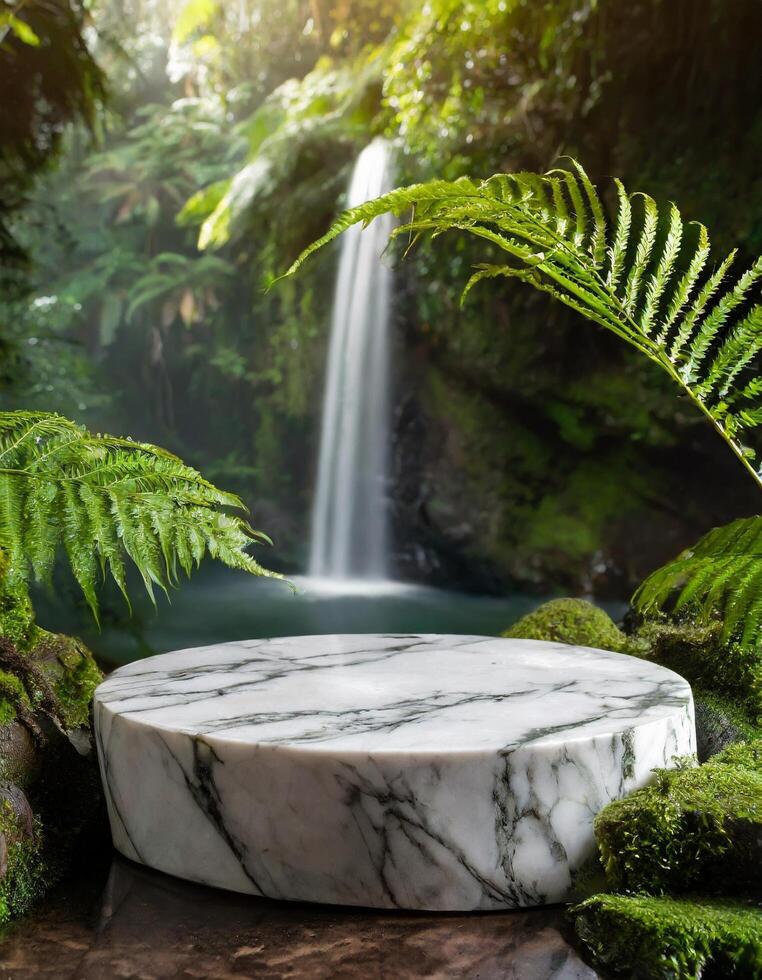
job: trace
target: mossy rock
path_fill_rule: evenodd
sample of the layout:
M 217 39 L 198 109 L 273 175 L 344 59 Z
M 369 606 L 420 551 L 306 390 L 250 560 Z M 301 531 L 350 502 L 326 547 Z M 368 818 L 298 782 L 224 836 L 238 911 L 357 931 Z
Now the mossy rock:
M 610 885 L 617 890 L 658 894 L 697 891 L 722 894 L 751 893 L 759 889 L 759 869 L 762 864 L 762 739 L 733 745 L 700 767 L 657 771 L 654 783 L 606 806 L 595 819 L 595 833 L 602 862 Z
M 503 633 L 503 637 L 551 641 L 620 652 L 628 650 L 628 639 L 605 612 L 586 600 L 575 598 L 561 598 L 549 601 L 525 616 Z
M 734 743 L 749 741 L 762 738 L 762 726 L 755 724 L 747 711 L 735 701 L 694 685 L 693 689 L 697 740 L 697 755 L 699 762 L 707 761 Z
M 29 696 L 24 685 L 18 675 L 0 669 L 0 726 L 4 726 L 15 720 L 20 709 L 31 709 Z
M 762 724 L 762 648 L 749 649 L 722 639 L 722 623 L 717 619 L 704 624 L 690 619 L 674 620 L 666 618 L 647 620 L 637 630 L 631 641 L 631 651 L 655 661 L 682 675 L 693 685 L 730 699 L 745 711 L 755 724 Z
M 44 892 L 48 883 L 48 866 L 43 854 L 43 833 L 40 819 L 34 815 L 24 794 L 19 788 L 9 784 L 0 784 L 0 924 L 27 912 Z
M 732 978 L 758 980 L 762 975 L 762 911 L 738 901 L 602 894 L 591 897 L 571 910 L 576 934 L 596 966 L 614 974 L 641 980 L 687 980 Z
M 34 625 L 29 599 L 0 584 L 0 840 L 0 922 L 25 912 L 40 895 L 71 866 L 76 849 L 87 839 L 90 860 L 103 836 L 104 807 L 90 727 L 91 695 L 103 676 L 89 650 L 75 638 L 49 633 Z M 27 833 L 20 833 L 19 815 L 27 812 Z M 15 817 L 9 808 L 11 802 L 17 804 Z
M 75 637 L 41 631 L 36 644 L 29 652 L 29 659 L 36 665 L 51 687 L 56 701 L 59 718 L 66 731 L 88 725 L 94 690 L 104 677 L 90 650 Z

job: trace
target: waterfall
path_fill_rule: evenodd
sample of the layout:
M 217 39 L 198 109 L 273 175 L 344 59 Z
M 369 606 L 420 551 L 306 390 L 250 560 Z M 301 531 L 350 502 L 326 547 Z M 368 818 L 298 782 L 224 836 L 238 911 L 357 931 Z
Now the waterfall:
M 365 229 L 354 225 L 342 236 L 328 353 L 311 543 L 309 575 L 332 578 L 386 579 L 387 575 L 387 508 L 389 335 L 391 272 L 380 259 L 393 223 L 390 216 L 380 216 Z M 391 189 L 390 148 L 384 140 L 376 139 L 362 151 L 356 162 L 349 187 L 347 206 L 356 206 Z

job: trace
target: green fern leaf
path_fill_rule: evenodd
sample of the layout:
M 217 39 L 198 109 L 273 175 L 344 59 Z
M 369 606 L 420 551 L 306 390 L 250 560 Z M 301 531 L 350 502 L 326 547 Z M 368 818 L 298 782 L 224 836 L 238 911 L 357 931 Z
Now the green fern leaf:
M 660 333 L 657 339 L 658 344 L 664 344 L 671 328 L 690 297 L 693 290 L 709 257 L 710 249 L 708 234 L 705 226 L 697 223 L 698 239 L 689 267 L 676 286 L 665 317 L 662 323 Z
M 745 645 L 758 644 L 762 627 L 762 516 L 738 519 L 727 526 L 713 529 L 693 547 L 648 577 L 635 594 L 633 602 L 642 613 L 650 614 L 669 606 L 676 611 L 685 610 L 706 617 L 715 611 L 722 616 L 725 639 L 733 638 Z
M 510 260 L 478 267 L 466 285 L 465 295 L 479 282 L 499 276 L 517 279 L 547 293 L 623 339 L 658 364 L 709 419 L 760 487 L 762 479 L 752 463 L 752 453 L 736 437 L 745 423 L 740 411 L 728 412 L 735 396 L 734 385 L 756 370 L 756 317 L 749 318 L 748 305 L 762 275 L 762 258 L 729 290 L 722 284 L 735 254 L 729 255 L 712 274 L 704 275 L 709 259 L 709 237 L 703 225 L 694 225 L 697 234 L 689 235 L 674 204 L 662 216 L 654 200 L 646 194 L 629 194 L 617 180 L 618 216 L 609 228 L 600 196 L 582 167 L 573 160 L 569 169 L 556 169 L 547 174 L 501 174 L 479 183 L 463 176 L 452 182 L 437 180 L 398 189 L 341 214 L 323 237 L 308 247 L 286 273 L 292 275 L 309 256 L 354 224 L 365 225 L 381 214 L 391 213 L 404 220 L 391 236 L 406 235 L 412 242 L 454 231 L 482 238 L 503 251 Z M 747 422 L 754 417 L 755 406 L 744 406 Z M 637 220 L 633 222 L 633 200 L 639 203 Z
M 246 551 L 253 542 L 269 543 L 269 537 L 251 527 L 242 513 L 244 507 L 237 496 L 218 489 L 172 454 L 153 446 L 109 436 L 97 436 L 57 415 L 29 412 L 0 413 L 0 548 L 4 557 L 5 573 L 11 583 L 24 589 L 32 579 L 48 581 L 58 551 L 64 551 L 72 573 L 96 619 L 98 615 L 98 588 L 108 574 L 127 597 L 126 558 L 135 565 L 151 598 L 156 587 L 165 591 L 176 582 L 178 565 L 188 574 L 208 555 L 232 567 L 259 575 L 274 575 L 260 566 Z
M 632 212 L 630 200 L 620 179 L 615 179 L 615 183 L 618 197 L 619 207 L 615 228 L 615 233 L 613 241 L 609 249 L 609 270 L 606 280 L 606 284 L 612 292 L 616 291 L 625 260 L 629 239 Z
M 618 211 L 610 231 L 599 195 L 581 166 L 572 160 L 570 169 L 553 170 L 548 174 L 500 174 L 480 183 L 464 177 L 452 182 L 438 180 L 398 189 L 341 214 L 323 237 L 308 247 L 286 273 L 292 275 L 309 256 L 354 224 L 366 225 L 379 215 L 390 213 L 405 221 L 392 236 L 406 234 L 412 242 L 454 231 L 484 239 L 507 255 L 506 263 L 479 264 L 465 286 L 464 295 L 483 280 L 500 277 L 518 280 L 548 294 L 623 339 L 659 366 L 712 424 L 760 488 L 762 476 L 754 464 L 755 452 L 739 440 L 744 432 L 762 424 L 762 381 L 759 377 L 759 355 L 762 350 L 761 304 L 755 299 L 762 276 L 762 257 L 728 289 L 724 280 L 736 255 L 734 251 L 708 274 L 710 255 L 709 236 L 703 224 L 685 226 L 674 204 L 663 215 L 649 195 L 631 194 L 616 180 Z M 729 630 L 741 629 L 744 643 L 758 635 L 762 616 L 762 517 L 710 533 L 693 550 L 650 577 L 636 596 L 639 606 L 648 610 L 659 608 L 677 591 L 677 605 L 723 609 Z
M 687 381 L 691 382 L 699 379 L 699 368 L 711 343 L 726 323 L 731 312 L 743 302 L 751 287 L 757 283 L 762 275 L 762 257 L 760 257 L 751 269 L 747 270 L 739 279 L 736 285 L 719 299 L 712 311 L 706 316 L 691 344 L 686 372 Z
M 641 281 L 646 271 L 656 239 L 658 224 L 658 211 L 655 203 L 652 198 L 644 194 L 640 194 L 643 204 L 643 228 L 637 243 L 635 256 L 627 278 L 623 300 L 624 309 L 630 315 L 634 314 L 638 300 Z
M 675 206 L 671 204 L 669 218 L 669 225 L 661 256 L 657 266 L 647 283 L 645 290 L 645 298 L 643 310 L 640 320 L 640 326 L 644 333 L 649 334 L 652 328 L 652 322 L 656 314 L 659 302 L 670 282 L 670 277 L 679 252 L 682 238 L 683 227 L 679 212 Z

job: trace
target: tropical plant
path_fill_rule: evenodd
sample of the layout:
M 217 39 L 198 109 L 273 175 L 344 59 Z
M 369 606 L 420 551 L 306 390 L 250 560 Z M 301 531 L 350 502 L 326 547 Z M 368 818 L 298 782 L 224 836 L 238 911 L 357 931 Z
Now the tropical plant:
M 266 535 L 253 529 L 243 514 L 245 507 L 237 496 L 220 490 L 172 454 L 151 445 L 105 435 L 95 435 L 54 413 L 0 412 L 0 544 L 4 573 L 3 588 L 25 594 L 31 581 L 49 582 L 59 548 L 64 550 L 72 572 L 94 616 L 98 618 L 98 585 L 109 575 L 127 599 L 127 558 L 136 567 L 152 600 L 155 585 L 164 590 L 176 583 L 180 569 L 189 575 L 206 554 L 232 567 L 257 575 L 271 575 L 248 554 L 247 547 L 254 542 L 270 542 Z
M 706 612 L 717 610 L 723 615 L 723 639 L 737 638 L 742 646 L 759 646 L 759 627 L 762 622 L 762 517 L 754 516 L 736 520 L 728 525 L 715 528 L 671 562 L 653 572 L 638 589 L 633 602 L 645 614 L 668 606 L 678 613 L 683 610 L 690 611 L 697 608 Z
M 456 229 L 482 239 L 509 260 L 479 265 L 466 284 L 463 297 L 481 280 L 498 277 L 515 278 L 545 292 L 628 343 L 661 368 L 713 426 L 760 489 L 762 478 L 755 451 L 746 441 L 749 432 L 762 422 L 762 379 L 758 375 L 758 356 L 762 346 L 762 304 L 754 301 L 762 274 L 762 256 L 731 283 L 726 282 L 735 251 L 716 264 L 711 263 L 708 230 L 698 222 L 684 223 L 674 203 L 661 210 L 648 194 L 629 194 L 618 179 L 614 181 L 618 205 L 615 221 L 608 223 L 604 203 L 583 168 L 574 160 L 569 166 L 544 173 L 500 174 L 479 182 L 463 177 L 453 181 L 436 180 L 399 189 L 341 214 L 325 235 L 304 250 L 287 272 L 292 275 L 308 256 L 356 223 L 366 224 L 383 213 L 409 216 L 392 233 L 414 241 Z M 677 607 L 723 608 L 729 631 L 743 624 L 742 639 L 751 643 L 762 624 L 762 516 L 711 532 L 693 549 L 646 581 L 635 597 L 641 608 L 662 607 L 679 587 Z
M 190 225 L 200 223 L 198 243 L 200 249 L 222 247 L 239 231 L 243 219 L 251 219 L 251 209 L 264 203 L 272 208 L 272 221 L 282 220 L 279 206 L 273 206 L 273 198 L 280 203 L 284 196 L 294 198 L 295 175 L 300 174 L 298 192 L 300 201 L 310 193 L 325 195 L 335 177 L 337 165 L 350 157 L 375 128 L 381 129 L 383 121 L 378 112 L 378 90 L 380 86 L 380 58 L 375 53 L 354 58 L 348 65 L 337 68 L 326 58 L 302 79 L 289 79 L 274 90 L 250 117 L 237 126 L 237 136 L 248 143 L 247 159 L 244 166 L 230 179 L 213 183 L 194 194 L 179 214 L 179 223 Z M 305 174 L 305 157 L 309 168 Z
M 33 178 L 57 152 L 65 126 L 74 119 L 92 124 L 95 110 L 104 97 L 104 77 L 92 57 L 85 39 L 87 12 L 79 0 L 61 0 L 57 2 L 0 0 L 0 76 L 3 82 L 3 96 L 0 102 L 0 184 L 3 190 L 0 200 L 0 259 L 4 262 L 22 255 L 9 227 L 10 216 L 22 205 Z

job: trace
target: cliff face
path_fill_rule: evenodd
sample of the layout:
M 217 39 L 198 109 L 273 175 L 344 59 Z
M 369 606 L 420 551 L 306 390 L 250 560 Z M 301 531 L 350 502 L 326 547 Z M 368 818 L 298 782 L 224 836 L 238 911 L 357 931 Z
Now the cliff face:
M 680 400 L 656 370 L 597 328 L 554 310 L 540 299 L 513 295 L 490 297 L 480 319 L 467 313 L 469 323 L 443 330 L 400 327 L 399 388 L 395 415 L 392 483 L 398 567 L 403 577 L 452 587 L 499 593 L 515 587 L 546 592 L 557 589 L 623 599 L 649 571 L 680 551 L 711 526 L 755 510 L 755 488 L 709 427 Z

